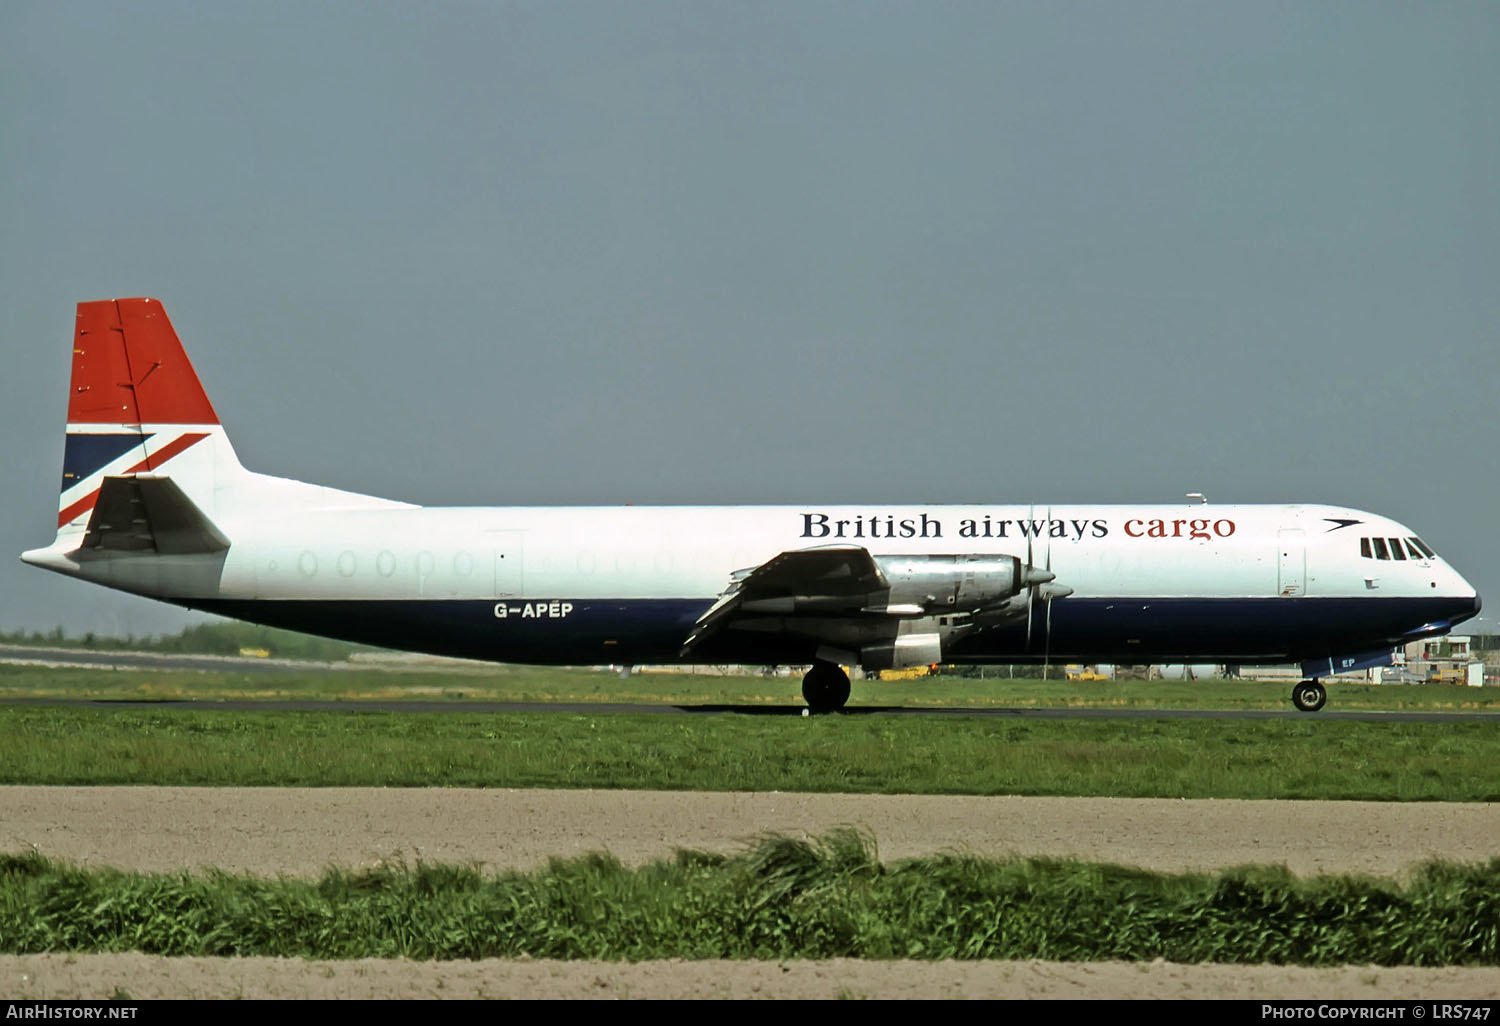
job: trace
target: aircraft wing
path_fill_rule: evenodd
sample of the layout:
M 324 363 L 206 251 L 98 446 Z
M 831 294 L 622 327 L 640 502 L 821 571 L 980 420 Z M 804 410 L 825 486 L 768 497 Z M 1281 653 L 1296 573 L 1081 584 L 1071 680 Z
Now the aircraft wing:
M 729 586 L 710 609 L 698 620 L 681 650 L 681 655 L 687 656 L 707 638 L 722 629 L 739 613 L 791 612 L 794 608 L 808 604 L 835 605 L 847 599 L 856 611 L 868 594 L 889 588 L 889 583 L 869 551 L 862 547 L 833 545 L 783 552 L 760 566 L 735 572 Z

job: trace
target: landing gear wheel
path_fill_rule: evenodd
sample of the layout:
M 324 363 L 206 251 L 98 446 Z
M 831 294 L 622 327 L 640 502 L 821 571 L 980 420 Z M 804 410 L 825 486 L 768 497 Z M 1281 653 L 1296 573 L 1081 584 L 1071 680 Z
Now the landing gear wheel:
M 1297 709 L 1306 712 L 1316 712 L 1324 706 L 1327 697 L 1325 687 L 1315 680 L 1303 680 L 1293 690 L 1292 699 Z
M 803 696 L 810 710 L 815 713 L 836 711 L 844 707 L 850 695 L 851 687 L 849 678 L 839 666 L 830 662 L 816 661 L 804 677 L 802 687 Z

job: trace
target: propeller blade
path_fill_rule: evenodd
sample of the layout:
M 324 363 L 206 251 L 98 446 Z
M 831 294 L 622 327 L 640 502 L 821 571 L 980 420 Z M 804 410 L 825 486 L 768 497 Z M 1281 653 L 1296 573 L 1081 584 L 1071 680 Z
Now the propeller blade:
M 1044 679 L 1048 679 L 1050 667 L 1050 645 L 1051 623 L 1052 599 L 1049 595 L 1047 601 L 1046 622 L 1045 629 L 1046 635 L 1045 639 L 1044 660 Z
M 1030 651 L 1032 632 L 1032 617 L 1033 607 L 1035 603 L 1034 591 L 1027 596 L 1027 606 L 1025 644 L 1026 651 Z
M 1027 612 L 1025 642 L 1025 648 L 1029 653 L 1031 646 L 1033 609 L 1035 601 L 1035 591 L 1033 587 L 1028 591 L 1027 602 Z M 1031 531 L 1027 531 L 1027 555 L 1026 562 L 1029 574 L 1034 568 L 1033 555 L 1033 535 Z M 1028 525 L 1034 525 L 1034 503 L 1028 507 Z
M 1043 680 L 1050 679 L 1050 648 L 1052 596 L 1049 592 L 1046 597 L 1046 614 L 1044 626 L 1044 667 Z M 1051 533 L 1050 529 L 1051 517 L 1051 508 L 1050 503 L 1047 510 L 1047 521 L 1049 525 L 1049 530 L 1046 553 L 1046 563 L 1045 572 L 1049 578 L 1055 578 L 1050 569 L 1051 557 Z
M 1051 542 L 1051 533 L 1050 529 L 1051 517 L 1051 508 L 1049 504 L 1047 512 L 1047 521 L 1049 525 L 1049 535 L 1047 544 L 1046 561 L 1046 571 L 1050 572 Z

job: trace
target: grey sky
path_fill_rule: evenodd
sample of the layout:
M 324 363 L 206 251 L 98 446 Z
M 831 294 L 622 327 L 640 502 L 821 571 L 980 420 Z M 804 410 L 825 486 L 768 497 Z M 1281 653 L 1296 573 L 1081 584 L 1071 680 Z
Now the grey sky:
M 0 350 L 6 357 L 6 477 L 0 533 L 0 626 L 143 632 L 177 628 L 185 614 L 26 568 L 14 556 L 53 537 L 74 303 L 146 294 L 163 300 L 244 462 L 254 469 L 427 504 L 1166 502 L 1200 490 L 1213 501 L 1328 501 L 1387 513 L 1415 527 L 1500 608 L 1500 473 L 1500 5 L 1493 3 L 937 2 L 115 3 L 9 0 L 0 7 Z

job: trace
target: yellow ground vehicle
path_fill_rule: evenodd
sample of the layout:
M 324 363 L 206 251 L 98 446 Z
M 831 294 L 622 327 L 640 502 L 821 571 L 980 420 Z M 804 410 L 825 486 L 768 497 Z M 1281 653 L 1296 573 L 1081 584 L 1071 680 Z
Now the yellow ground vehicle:
M 878 679 L 882 681 L 902 680 L 919 678 L 931 675 L 935 671 L 936 666 L 922 665 L 908 668 L 878 671 Z
M 1106 675 L 1098 672 L 1096 667 L 1072 664 L 1065 667 L 1066 677 L 1069 680 L 1092 681 L 1101 681 L 1109 679 Z

